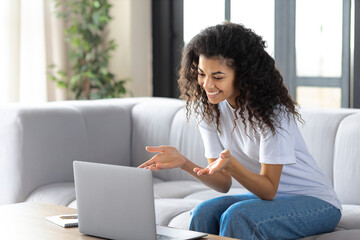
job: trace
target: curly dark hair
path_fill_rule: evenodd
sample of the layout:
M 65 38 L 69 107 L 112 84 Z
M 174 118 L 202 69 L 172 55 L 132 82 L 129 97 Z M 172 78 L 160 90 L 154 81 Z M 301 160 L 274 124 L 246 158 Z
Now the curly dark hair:
M 187 117 L 189 117 L 192 111 L 209 121 L 215 120 L 218 132 L 220 123 L 220 113 L 217 104 L 211 104 L 208 100 L 206 93 L 197 81 L 198 77 L 198 72 L 199 56 L 202 55 L 208 58 L 213 57 L 217 57 L 225 59 L 226 65 L 235 70 L 234 88 L 238 89 L 240 94 L 235 99 L 236 107 L 235 112 L 234 129 L 235 127 L 237 118 L 241 118 L 246 131 L 247 127 L 245 114 L 247 111 L 250 127 L 256 132 L 258 128 L 264 134 L 267 127 L 275 136 L 276 132 L 276 128 L 281 127 L 279 115 L 285 113 L 288 119 L 294 118 L 301 121 L 301 117 L 296 108 L 296 104 L 291 98 L 283 82 L 283 79 L 279 71 L 275 66 L 275 61 L 265 50 L 265 41 L 250 29 L 244 27 L 243 25 L 226 22 L 225 23 L 210 27 L 203 30 L 198 34 L 184 47 L 181 64 L 180 75 L 178 82 L 181 93 L 181 98 L 186 100 Z

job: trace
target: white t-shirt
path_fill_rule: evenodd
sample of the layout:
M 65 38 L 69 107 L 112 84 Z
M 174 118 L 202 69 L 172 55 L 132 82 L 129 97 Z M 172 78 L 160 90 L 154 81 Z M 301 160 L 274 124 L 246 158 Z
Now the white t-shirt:
M 226 100 L 218 104 L 220 112 L 220 124 L 219 129 L 221 133 L 217 131 L 215 123 L 209 123 L 205 120 L 199 121 L 199 127 L 204 144 L 206 158 L 218 158 L 220 154 L 224 149 L 228 149 L 233 156 L 242 164 L 250 170 L 259 174 L 261 167 L 261 163 L 270 164 L 283 164 L 283 169 L 280 180 L 278 191 L 276 196 L 288 196 L 301 195 L 312 196 L 321 199 L 330 203 L 341 210 L 341 205 L 332 186 L 330 181 L 318 167 L 315 161 L 309 152 L 297 125 L 293 119 L 289 120 L 282 113 L 281 124 L 282 128 L 277 130 L 276 136 L 270 130 L 266 132 L 264 137 L 259 131 L 255 132 L 248 123 L 246 131 L 240 117 L 236 121 L 236 126 L 234 129 L 234 110 Z

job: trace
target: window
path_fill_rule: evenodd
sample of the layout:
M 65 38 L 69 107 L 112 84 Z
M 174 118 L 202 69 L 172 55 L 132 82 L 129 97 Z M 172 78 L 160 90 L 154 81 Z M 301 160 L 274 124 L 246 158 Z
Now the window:
M 348 6 L 341 0 L 328 1 L 326 0 L 303 0 L 296 1 L 295 28 L 295 73 L 293 85 L 296 89 L 296 101 L 303 106 L 329 107 L 331 108 L 348 107 L 349 101 L 349 89 L 348 85 L 349 79 L 349 73 L 346 69 L 349 65 L 348 59 L 349 55 L 349 40 L 346 35 L 350 30 L 349 22 L 343 17 L 344 12 L 349 11 Z M 325 6 L 327 11 L 323 11 Z
M 333 1 L 323 0 L 302 0 L 296 2 L 296 28 L 295 32 L 296 36 L 296 42 L 295 46 L 296 52 L 296 72 L 297 76 L 324 77 L 340 77 L 342 72 L 341 68 L 342 64 L 342 32 L 343 28 L 342 19 L 342 1 L 340 0 Z M 326 5 L 326 11 L 321 11 L 324 7 Z
M 184 0 L 184 35 L 184 44 L 188 43 L 191 39 L 193 37 L 197 34 L 203 29 L 207 27 L 212 26 L 224 22 L 225 18 L 225 7 L 224 0 Z
M 267 50 L 270 55 L 274 56 L 274 0 L 228 0 L 230 3 L 230 22 L 239 23 L 254 30 L 259 35 L 267 42 Z M 225 6 L 227 1 L 223 0 L 184 0 L 184 42 L 185 44 L 190 41 L 192 37 L 198 33 L 203 29 L 207 27 L 222 23 L 226 20 L 226 14 Z M 260 9 L 259 6 L 263 6 Z
M 274 30 L 275 24 L 274 17 L 275 11 L 274 6 L 275 8 L 274 0 L 231 0 L 231 22 L 243 24 L 245 27 L 250 28 L 255 31 L 255 33 L 263 37 L 267 44 L 267 48 L 266 49 L 269 54 L 274 57 Z

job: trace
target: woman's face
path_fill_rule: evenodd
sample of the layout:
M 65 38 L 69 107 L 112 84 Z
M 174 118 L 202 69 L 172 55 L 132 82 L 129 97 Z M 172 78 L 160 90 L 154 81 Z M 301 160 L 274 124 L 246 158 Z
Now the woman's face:
M 234 109 L 236 105 L 235 102 L 235 98 L 239 95 L 238 91 L 234 89 L 235 72 L 233 69 L 226 65 L 226 59 L 215 57 L 207 58 L 201 54 L 199 57 L 198 72 L 198 83 L 206 92 L 209 102 L 213 104 L 217 104 L 221 102 L 226 99 Z

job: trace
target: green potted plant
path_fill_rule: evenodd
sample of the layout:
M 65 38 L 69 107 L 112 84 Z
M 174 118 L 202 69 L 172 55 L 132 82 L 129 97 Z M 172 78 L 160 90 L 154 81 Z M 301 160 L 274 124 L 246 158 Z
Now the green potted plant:
M 113 39 L 106 40 L 105 28 L 112 18 L 109 14 L 109 11 L 112 6 L 108 0 L 54 0 L 57 16 L 64 19 L 65 25 L 64 35 L 69 48 L 67 55 L 71 68 L 69 72 L 62 70 L 55 71 L 56 66 L 53 63 L 50 67 L 49 76 L 51 80 L 55 81 L 59 87 L 66 88 L 75 99 L 87 99 L 116 98 L 124 96 L 127 91 L 124 84 L 130 79 L 116 79 L 116 76 L 110 72 L 108 67 L 111 56 L 111 52 L 116 49 L 117 45 Z

